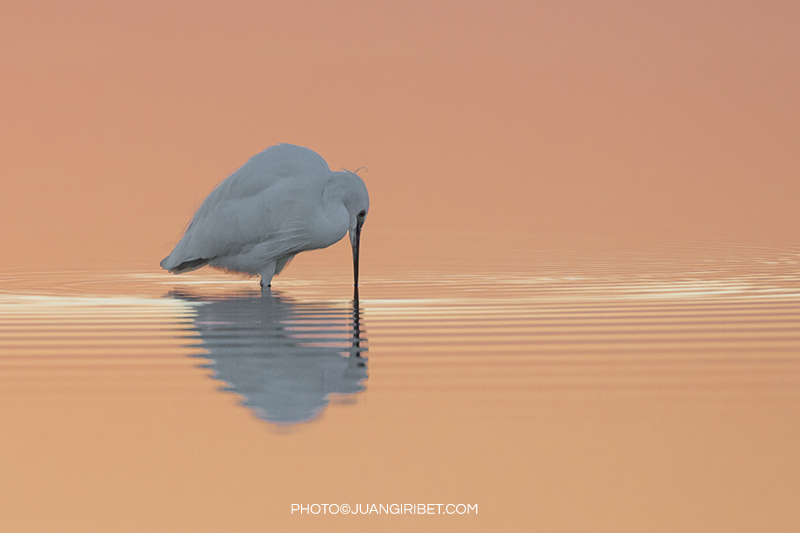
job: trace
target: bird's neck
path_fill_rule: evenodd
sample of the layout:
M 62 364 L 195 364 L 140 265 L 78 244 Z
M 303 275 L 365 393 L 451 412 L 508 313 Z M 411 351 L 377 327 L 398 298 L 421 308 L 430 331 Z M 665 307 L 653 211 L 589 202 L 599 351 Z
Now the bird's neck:
M 325 222 L 324 227 L 320 229 L 320 234 L 324 240 L 329 241 L 326 245 L 336 242 L 344 236 L 349 229 L 350 223 L 350 214 L 346 204 L 348 199 L 347 188 L 347 184 L 343 178 L 335 174 L 328 179 L 324 188 L 322 201 Z

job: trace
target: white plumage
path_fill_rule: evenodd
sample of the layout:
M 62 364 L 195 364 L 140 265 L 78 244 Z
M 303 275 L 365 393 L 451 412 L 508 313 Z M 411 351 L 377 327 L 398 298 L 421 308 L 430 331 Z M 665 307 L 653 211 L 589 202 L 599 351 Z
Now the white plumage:
M 172 252 L 160 263 L 163 268 L 177 274 L 194 270 L 206 265 L 231 271 L 261 276 L 262 287 L 268 287 L 273 276 L 279 273 L 298 252 L 331 246 L 349 232 L 353 249 L 355 283 L 358 284 L 358 256 L 361 227 L 369 209 L 369 199 L 366 187 L 360 177 L 349 171 L 332 172 L 322 157 L 310 149 L 288 144 L 278 144 L 252 157 L 248 162 L 218 185 L 203 202 Z

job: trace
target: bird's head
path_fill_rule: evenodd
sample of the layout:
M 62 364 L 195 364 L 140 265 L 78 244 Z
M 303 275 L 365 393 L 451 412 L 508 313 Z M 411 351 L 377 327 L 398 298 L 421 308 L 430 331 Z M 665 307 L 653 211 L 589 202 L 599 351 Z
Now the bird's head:
M 363 223 L 363 219 L 369 211 L 369 197 L 367 189 L 363 181 L 358 175 L 348 172 L 347 187 L 347 193 L 344 199 L 344 203 L 350 215 L 350 229 L 353 229 L 359 221 Z
M 345 192 L 343 202 L 349 214 L 349 233 L 352 246 L 357 246 L 358 238 L 363 224 L 369 211 L 369 197 L 367 189 L 363 181 L 357 174 L 348 171 L 344 171 L 344 178 Z

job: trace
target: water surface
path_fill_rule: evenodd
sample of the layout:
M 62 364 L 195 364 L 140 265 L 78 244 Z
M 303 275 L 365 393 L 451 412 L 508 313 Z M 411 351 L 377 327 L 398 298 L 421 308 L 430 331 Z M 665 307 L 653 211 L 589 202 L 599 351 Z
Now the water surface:
M 683 531 L 794 531 L 800 524 L 800 458 L 800 255 L 792 251 L 724 248 L 688 257 L 646 255 L 565 257 L 547 254 L 491 272 L 454 273 L 453 269 L 365 279 L 356 305 L 345 277 L 276 280 L 277 291 L 262 296 L 254 282 L 206 271 L 180 278 L 155 272 L 9 272 L 0 279 L 0 522 L 3 530 L 74 531 L 402 530 Z M 292 503 L 478 503 L 478 516 L 292 516 Z

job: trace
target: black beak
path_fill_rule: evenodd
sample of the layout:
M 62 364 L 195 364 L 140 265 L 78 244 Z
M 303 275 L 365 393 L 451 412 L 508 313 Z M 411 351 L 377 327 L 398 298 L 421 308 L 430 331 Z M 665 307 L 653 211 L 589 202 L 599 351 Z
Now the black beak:
M 358 290 L 359 266 L 359 259 L 360 237 L 363 221 L 364 220 L 359 220 L 355 229 L 351 231 L 350 237 L 353 257 L 354 287 L 356 296 L 357 298 Z

